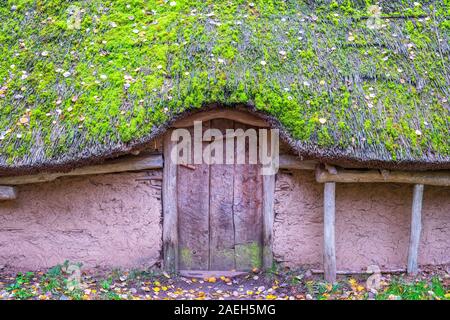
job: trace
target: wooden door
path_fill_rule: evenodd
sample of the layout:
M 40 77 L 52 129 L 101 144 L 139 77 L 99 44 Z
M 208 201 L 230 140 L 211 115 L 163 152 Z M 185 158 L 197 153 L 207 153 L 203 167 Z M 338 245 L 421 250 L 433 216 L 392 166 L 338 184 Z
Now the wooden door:
M 263 178 L 260 174 L 260 164 L 196 164 L 187 166 L 179 165 L 177 169 L 177 194 L 179 270 L 247 271 L 255 267 L 260 268 L 262 263 L 263 234 Z M 242 128 L 246 130 L 247 126 L 225 119 L 215 119 L 203 124 L 203 129 L 216 128 L 220 130 L 225 134 L 225 129 Z M 202 146 L 207 147 L 208 142 L 204 142 Z M 248 140 L 245 152 L 248 153 Z M 225 139 L 223 151 L 225 156 Z

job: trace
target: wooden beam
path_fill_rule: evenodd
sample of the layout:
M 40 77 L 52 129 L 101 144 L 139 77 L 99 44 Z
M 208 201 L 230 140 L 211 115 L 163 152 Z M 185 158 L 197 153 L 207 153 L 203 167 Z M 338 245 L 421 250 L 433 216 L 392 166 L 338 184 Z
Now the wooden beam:
M 269 127 L 269 124 L 264 120 L 256 116 L 249 113 L 236 110 L 220 109 L 202 112 L 201 112 L 188 116 L 185 118 L 177 121 L 171 126 L 175 128 L 180 128 L 189 127 L 194 125 L 194 121 L 207 121 L 220 118 L 232 120 L 238 122 L 252 126 L 261 127 Z
M 0 185 L 18 185 L 48 182 L 64 176 L 77 176 L 102 174 L 131 171 L 135 171 L 151 169 L 158 169 L 163 167 L 163 162 L 162 155 L 147 155 L 143 156 L 129 156 L 108 161 L 103 164 L 81 167 L 68 172 L 44 173 L 33 175 L 20 176 L 0 177 Z
M 264 175 L 263 178 L 263 268 L 267 270 L 273 267 L 273 235 L 274 213 L 274 204 L 275 182 L 275 175 Z
M 408 262 L 407 266 L 408 274 L 412 275 L 416 275 L 418 271 L 418 250 L 420 242 L 421 226 L 421 215 L 423 195 L 424 185 L 416 184 L 413 190 L 412 214 L 411 225 L 411 230 L 409 247 L 408 258 Z
M 336 283 L 336 265 L 335 242 L 335 182 L 328 182 L 324 184 L 324 254 L 324 266 L 325 280 L 331 283 Z
M 282 154 L 279 158 L 279 168 L 281 169 L 302 170 L 315 170 L 316 167 L 318 162 L 313 160 L 301 160 L 298 156 L 292 155 Z
M 61 177 L 70 176 L 76 176 L 102 174 L 144 170 L 155 169 L 159 169 L 163 168 L 163 157 L 159 154 L 151 155 L 129 156 L 107 161 L 103 164 L 81 167 L 68 172 L 40 173 L 40 174 L 20 176 L 0 176 L 0 185 L 21 185 L 48 182 L 53 181 Z M 280 155 L 280 169 L 314 170 L 317 162 L 313 161 L 302 161 L 297 156 L 289 155 Z
M 176 143 L 171 140 L 172 129 L 167 131 L 164 137 L 164 159 L 165 163 L 163 171 L 162 199 L 163 203 L 163 266 L 164 270 L 170 273 L 175 273 L 178 269 L 178 223 L 177 200 L 177 165 L 171 159 L 171 153 L 173 148 L 176 148 Z
M 335 274 L 339 275 L 368 274 L 373 274 L 373 272 L 369 272 L 366 270 L 337 270 Z M 380 273 L 389 274 L 398 274 L 405 273 L 407 269 L 403 268 L 399 268 L 395 269 L 393 268 L 391 269 L 382 269 L 381 268 Z M 324 274 L 324 270 L 318 269 L 311 269 L 312 274 Z
M 361 170 L 339 169 L 338 168 L 336 174 L 332 174 L 325 169 L 319 166 L 316 170 L 316 181 L 320 183 L 332 182 L 345 183 L 402 183 L 417 184 L 441 186 L 450 186 L 450 171 L 436 171 L 418 172 L 396 171 Z
M 5 186 L 0 186 L 0 201 L 13 200 L 17 198 L 17 191 L 15 187 Z

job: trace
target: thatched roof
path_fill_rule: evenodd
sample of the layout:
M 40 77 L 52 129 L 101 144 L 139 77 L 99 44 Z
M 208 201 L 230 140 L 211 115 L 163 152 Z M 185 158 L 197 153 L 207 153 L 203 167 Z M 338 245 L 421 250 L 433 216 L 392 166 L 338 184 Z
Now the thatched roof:
M 140 148 L 158 134 L 178 115 L 212 104 L 228 107 L 243 105 L 268 117 L 281 128 L 285 136 L 300 154 L 333 162 L 347 162 L 368 167 L 415 169 L 450 169 L 450 62 L 450 4 L 447 0 L 419 3 L 411 1 L 383 1 L 369 8 L 364 0 L 318 1 L 187 1 L 56 1 L 15 1 L 16 5 L 4 0 L 0 4 L 0 174 L 23 173 L 45 168 L 56 169 L 106 158 Z

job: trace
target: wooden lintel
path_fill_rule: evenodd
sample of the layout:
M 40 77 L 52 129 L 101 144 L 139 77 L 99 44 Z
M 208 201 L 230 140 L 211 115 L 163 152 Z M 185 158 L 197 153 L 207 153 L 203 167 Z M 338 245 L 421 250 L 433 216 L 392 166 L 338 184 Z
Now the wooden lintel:
M 120 158 L 114 160 L 108 161 L 103 164 L 81 167 L 68 172 L 43 173 L 34 175 L 4 177 L 0 177 L 0 185 L 18 185 L 48 182 L 64 176 L 76 176 L 89 175 L 113 173 L 119 172 L 134 171 L 153 169 L 158 169 L 163 167 L 163 162 L 162 155 L 146 155 L 144 156 L 132 156 Z
M 411 228 L 409 248 L 408 255 L 408 261 L 407 266 L 408 274 L 412 275 L 416 275 L 418 271 L 418 251 L 419 247 L 421 230 L 422 226 L 421 219 L 422 202 L 423 196 L 424 185 L 417 184 L 419 185 L 414 185 L 413 194 L 412 207 Z
M 335 182 L 328 182 L 324 184 L 324 250 L 323 254 L 324 260 L 324 266 L 325 280 L 330 283 L 336 283 L 336 265 L 335 242 Z
M 450 171 L 435 171 L 419 172 L 397 171 L 391 171 L 389 172 L 374 170 L 337 169 L 336 174 L 332 174 L 320 166 L 318 166 L 316 170 L 316 181 L 320 183 L 332 182 L 345 183 L 400 183 L 417 184 L 441 186 L 450 186 Z
M 0 201 L 13 200 L 17 198 L 17 191 L 15 187 L 7 186 L 0 186 Z
M 201 112 L 188 116 L 185 118 L 175 122 L 171 127 L 178 128 L 182 128 L 189 127 L 194 125 L 194 121 L 209 121 L 209 120 L 222 118 L 231 120 L 235 121 L 252 126 L 261 127 L 269 127 L 269 124 L 264 120 L 249 113 L 236 110 L 220 109 L 218 110 L 214 110 L 203 112 Z

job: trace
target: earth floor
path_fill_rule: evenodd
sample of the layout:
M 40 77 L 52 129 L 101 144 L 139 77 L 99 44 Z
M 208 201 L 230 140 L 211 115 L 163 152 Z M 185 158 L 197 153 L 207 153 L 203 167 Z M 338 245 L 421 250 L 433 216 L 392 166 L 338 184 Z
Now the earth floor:
M 380 299 L 450 299 L 450 266 L 424 267 L 416 277 L 409 277 L 403 274 L 384 274 L 340 275 L 336 284 L 332 285 L 325 282 L 322 275 L 313 273 L 309 270 L 297 270 L 281 269 L 263 273 L 255 269 L 249 274 L 233 277 L 222 276 L 205 278 L 191 278 L 170 275 L 156 270 L 111 270 L 99 268 L 89 269 L 81 268 L 76 264 L 67 263 L 45 270 L 18 272 L 4 266 L 0 273 L 0 299 L 26 299 L 59 300 L 77 299 L 88 300 L 100 299 L 117 300 L 128 299 L 135 300 L 170 299 L 183 300 L 187 299 L 224 300 L 250 299 L 254 300 L 269 299 L 296 300 L 337 299 L 341 300 Z

